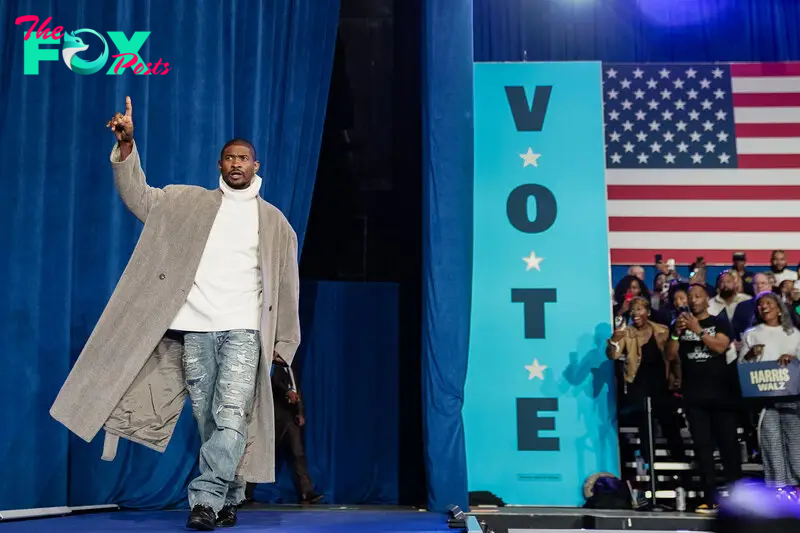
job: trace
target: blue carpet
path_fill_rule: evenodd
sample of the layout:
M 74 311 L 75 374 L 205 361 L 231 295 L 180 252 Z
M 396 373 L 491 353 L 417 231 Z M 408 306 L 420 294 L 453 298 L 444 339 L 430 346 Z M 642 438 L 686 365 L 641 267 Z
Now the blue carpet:
M 306 533 L 435 533 L 449 531 L 445 515 L 424 512 L 402 511 L 307 511 L 254 511 L 244 510 L 239 512 L 239 522 L 235 528 L 217 529 L 232 533 L 251 531 L 273 531 Z M 122 511 L 109 513 L 81 515 L 4 523 L 1 527 L 3 533 L 42 533 L 46 532 L 73 533 L 93 533 L 147 531 L 153 533 L 184 531 L 188 512 L 170 511 L 147 512 Z

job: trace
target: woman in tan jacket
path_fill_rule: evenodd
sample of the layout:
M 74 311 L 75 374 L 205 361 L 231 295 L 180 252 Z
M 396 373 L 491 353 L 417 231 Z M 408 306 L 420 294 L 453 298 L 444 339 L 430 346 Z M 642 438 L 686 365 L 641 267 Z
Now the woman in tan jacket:
M 635 297 L 630 302 L 630 318 L 627 325 L 621 316 L 615 317 L 615 331 L 607 343 L 606 355 L 613 360 L 624 359 L 624 391 L 626 403 L 634 408 L 637 416 L 640 440 L 640 451 L 646 462 L 650 460 L 649 443 L 647 429 L 646 398 L 650 396 L 654 418 L 658 421 L 667 440 L 672 460 L 679 461 L 685 459 L 685 454 L 677 414 L 673 406 L 671 390 L 679 389 L 680 382 L 679 360 L 668 361 L 665 350 L 669 335 L 669 328 L 651 321 L 650 301 L 641 297 Z

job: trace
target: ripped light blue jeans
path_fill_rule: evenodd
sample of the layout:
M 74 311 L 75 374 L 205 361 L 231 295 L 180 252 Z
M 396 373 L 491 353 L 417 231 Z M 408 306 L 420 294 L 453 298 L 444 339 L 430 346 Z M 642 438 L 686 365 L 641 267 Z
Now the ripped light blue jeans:
M 221 332 L 198 333 L 187 332 L 184 337 L 183 363 L 187 387 L 192 406 L 192 411 L 200 432 L 202 445 L 200 450 L 199 465 L 200 475 L 189 483 L 188 494 L 190 507 L 201 505 L 209 507 L 218 512 L 226 505 L 238 505 L 245 500 L 245 482 L 234 475 L 245 451 L 247 417 L 252 409 L 260 351 L 260 336 L 258 331 L 241 329 Z

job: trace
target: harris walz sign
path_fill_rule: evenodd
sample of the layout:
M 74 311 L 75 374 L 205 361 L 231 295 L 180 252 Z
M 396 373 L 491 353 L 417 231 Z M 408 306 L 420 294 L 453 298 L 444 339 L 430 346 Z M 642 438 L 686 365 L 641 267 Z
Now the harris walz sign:
M 782 366 L 776 361 L 749 363 L 740 363 L 738 367 L 739 380 L 743 396 L 747 398 L 764 398 L 794 396 L 800 395 L 800 361 L 794 359 L 787 366 Z

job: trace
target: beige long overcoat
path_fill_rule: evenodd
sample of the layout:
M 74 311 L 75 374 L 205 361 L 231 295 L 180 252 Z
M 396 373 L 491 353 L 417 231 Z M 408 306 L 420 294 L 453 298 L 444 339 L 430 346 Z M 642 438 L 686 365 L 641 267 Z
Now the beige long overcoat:
M 132 153 L 123 161 L 119 161 L 119 147 L 112 149 L 111 162 L 117 187 L 124 203 L 145 225 L 127 266 L 97 324 L 50 410 L 54 418 L 88 443 L 102 429 L 106 430 L 103 459 L 113 460 L 118 439 L 124 438 L 162 452 L 166 449 L 187 396 L 181 360 L 182 348 L 179 336 L 173 335 L 168 329 L 191 289 L 199 262 L 222 199 L 222 190 L 172 184 L 162 189 L 148 186 L 135 144 Z M 259 198 L 259 250 L 263 288 L 263 304 L 260 328 L 262 348 L 253 408 L 248 421 L 246 450 L 238 471 L 247 482 L 273 483 L 275 476 L 274 414 L 269 370 L 276 352 L 290 365 L 300 341 L 297 236 L 284 216 L 276 207 Z

